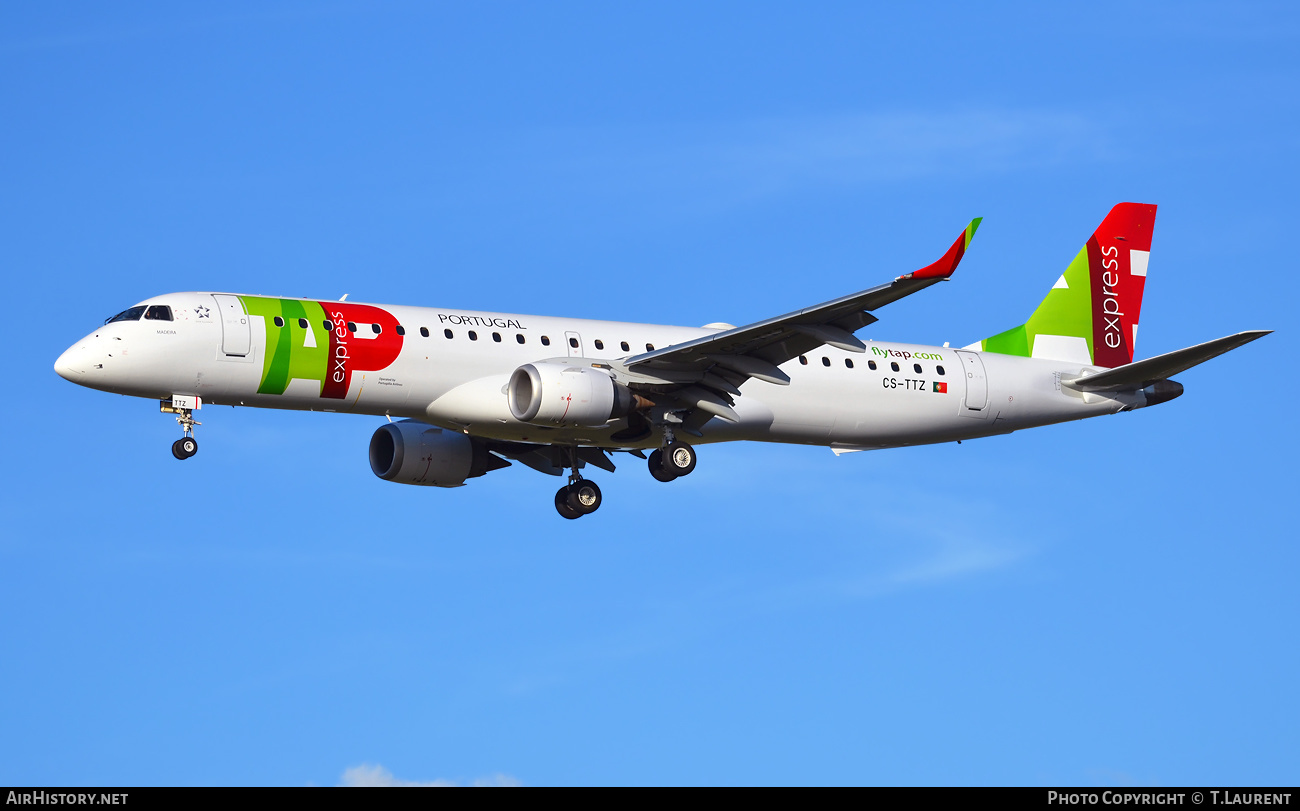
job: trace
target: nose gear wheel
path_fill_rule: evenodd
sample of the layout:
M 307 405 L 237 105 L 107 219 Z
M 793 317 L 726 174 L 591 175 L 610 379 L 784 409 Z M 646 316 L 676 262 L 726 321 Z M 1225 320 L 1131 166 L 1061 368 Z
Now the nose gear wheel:
M 172 445 L 172 453 L 175 458 L 180 460 L 184 460 L 193 456 L 197 453 L 198 445 L 196 440 L 192 437 L 184 437 L 175 441 Z

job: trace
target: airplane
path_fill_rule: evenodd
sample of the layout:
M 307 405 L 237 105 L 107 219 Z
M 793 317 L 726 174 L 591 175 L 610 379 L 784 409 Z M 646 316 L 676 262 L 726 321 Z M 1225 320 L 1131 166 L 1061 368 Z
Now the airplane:
M 83 387 L 156 400 L 183 428 L 171 451 L 181 461 L 197 453 L 194 413 L 207 404 L 366 414 L 389 419 L 373 433 L 368 450 L 371 470 L 383 480 L 410 485 L 453 487 L 517 462 L 544 473 L 568 478 L 555 495 L 554 508 L 567 520 L 595 512 L 603 502 L 599 487 L 581 474 L 588 465 L 613 472 L 612 453 L 627 452 L 645 459 L 652 477 L 667 483 L 691 474 L 697 463 L 696 444 L 744 440 L 829 446 L 836 454 L 971 439 L 1156 405 L 1181 396 L 1184 387 L 1170 377 L 1270 333 L 1266 329 L 1243 332 L 1136 362 L 1134 351 L 1157 206 L 1122 202 L 1111 210 L 1025 323 L 960 349 L 860 339 L 855 333 L 877 321 L 876 310 L 953 276 L 982 220 L 973 219 L 939 260 L 876 287 L 740 327 L 715 322 L 700 328 L 207 292 L 181 292 L 150 298 L 112 317 L 57 358 L 55 373 Z

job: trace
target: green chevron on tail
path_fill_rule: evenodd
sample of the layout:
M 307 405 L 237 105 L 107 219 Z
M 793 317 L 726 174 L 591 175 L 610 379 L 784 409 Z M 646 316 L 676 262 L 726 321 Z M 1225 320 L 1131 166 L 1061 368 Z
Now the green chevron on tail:
M 1088 363 L 1092 360 L 1091 319 L 1091 296 L 1087 252 L 1086 247 L 1081 249 L 1064 273 L 1030 317 L 1026 323 L 981 341 L 981 348 L 985 351 L 1028 357 L 1032 356 L 1032 348 L 1038 335 L 1069 336 L 1083 338 L 1086 344 Z

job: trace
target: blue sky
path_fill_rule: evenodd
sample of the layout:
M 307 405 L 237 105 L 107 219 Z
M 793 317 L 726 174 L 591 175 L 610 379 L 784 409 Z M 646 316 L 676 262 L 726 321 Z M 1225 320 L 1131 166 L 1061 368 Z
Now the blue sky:
M 6 455 L 0 501 L 0 785 L 413 783 L 1295 784 L 1300 740 L 1293 358 L 1300 17 L 1288 4 L 960 4 L 897 8 L 855 4 L 460 5 L 340 3 L 233 3 L 206 10 L 163 4 L 8 4 L 0 9 L 0 257 L 10 298 L 9 395 L 0 401 Z M 955 445 L 836 456 L 824 449 L 753 445 L 707 446 L 692 477 L 663 486 L 634 458 L 598 478 L 607 500 L 597 516 L 566 523 L 550 507 L 556 481 L 518 466 L 443 492 L 375 479 L 365 460 L 371 417 L 204 409 L 200 455 L 182 465 L 168 453 L 178 428 L 151 403 L 75 388 L 52 373 L 53 358 L 112 313 L 163 291 L 206 289 L 684 324 L 743 323 L 868 287 L 933 261 L 974 215 L 986 219 L 954 281 L 888 307 L 866 337 L 961 345 L 1021 323 L 1106 212 L 1122 199 L 1160 204 L 1137 354 L 1145 357 L 1253 327 L 1278 333 L 1179 377 L 1187 394 L 1160 408 Z

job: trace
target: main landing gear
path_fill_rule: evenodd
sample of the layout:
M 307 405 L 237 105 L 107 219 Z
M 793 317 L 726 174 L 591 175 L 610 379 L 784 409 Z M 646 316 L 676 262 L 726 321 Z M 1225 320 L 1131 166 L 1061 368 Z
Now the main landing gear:
M 600 488 L 592 481 L 582 478 L 578 471 L 577 448 L 570 448 L 569 483 L 556 492 L 554 502 L 557 512 L 563 517 L 571 520 L 594 512 L 600 507 L 602 499 Z M 697 453 L 691 445 L 675 440 L 671 429 L 665 429 L 665 445 L 649 454 L 648 464 L 651 475 L 661 482 L 668 482 L 690 473 L 695 469 L 698 459 Z
M 602 500 L 600 488 L 593 482 L 582 478 L 578 471 L 577 449 L 572 447 L 570 462 L 571 471 L 568 484 L 557 491 L 554 501 L 557 512 L 566 519 L 575 519 L 594 512 L 600 507 Z
M 589 480 L 579 478 L 558 490 L 555 496 L 555 506 L 560 515 L 567 519 L 576 519 L 597 510 L 601 504 L 602 498 L 600 489 L 595 483 Z
M 201 424 L 193 419 L 193 408 L 175 406 L 173 401 L 163 400 L 160 404 L 160 410 L 166 413 L 177 414 L 176 420 L 183 430 L 183 437 L 172 444 L 171 450 L 174 457 L 179 460 L 184 460 L 196 455 L 199 446 L 193 435 L 195 426 Z
M 665 427 L 664 436 L 665 441 L 663 447 L 652 452 L 648 458 L 648 467 L 652 476 L 658 481 L 667 482 L 689 474 L 695 469 L 698 459 L 697 454 L 693 447 L 684 442 L 676 441 L 671 428 Z

